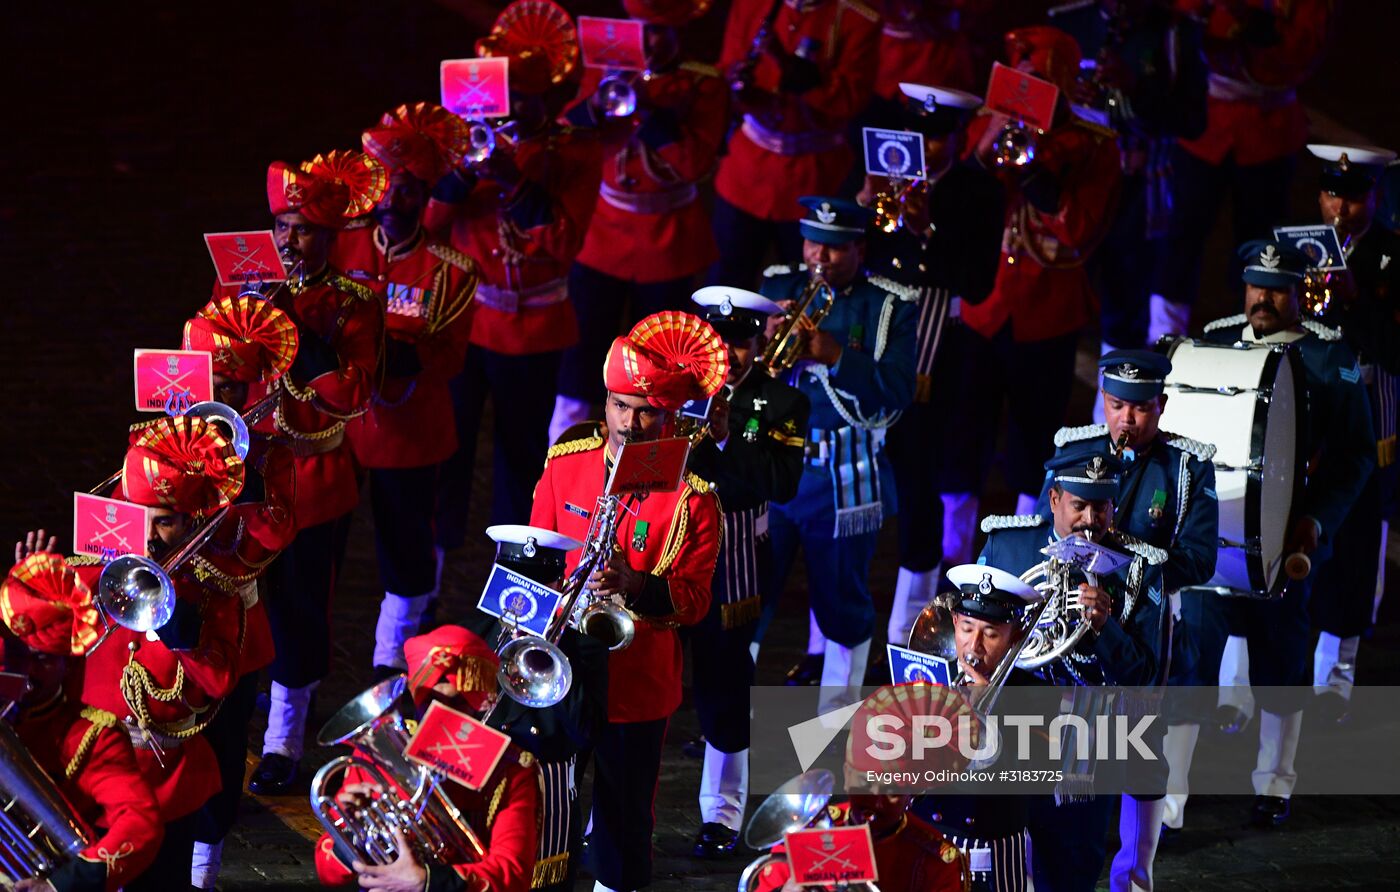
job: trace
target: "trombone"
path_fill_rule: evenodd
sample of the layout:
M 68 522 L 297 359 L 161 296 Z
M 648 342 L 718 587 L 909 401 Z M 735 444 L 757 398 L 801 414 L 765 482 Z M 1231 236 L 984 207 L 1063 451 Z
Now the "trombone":
M 813 327 L 819 326 L 830 311 L 836 299 L 836 292 L 825 279 L 822 266 L 813 266 L 811 272 L 811 278 L 764 349 L 759 361 L 771 375 L 777 376 L 790 370 L 799 359 L 803 348 L 803 339 L 799 336 L 806 318 Z
M 1006 122 L 992 143 L 992 160 L 996 167 L 1001 168 L 1011 167 L 1016 168 L 1024 167 L 1033 162 L 1036 156 L 1038 139 L 1043 135 L 1044 131 L 1031 127 L 1020 119 Z

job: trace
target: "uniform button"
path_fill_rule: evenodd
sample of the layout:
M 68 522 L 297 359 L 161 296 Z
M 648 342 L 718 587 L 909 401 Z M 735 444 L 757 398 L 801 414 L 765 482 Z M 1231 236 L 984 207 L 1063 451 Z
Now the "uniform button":
M 382 282 L 386 280 L 386 275 L 382 273 L 378 275 L 378 280 Z
M 897 269 L 902 269 L 903 265 L 901 260 L 897 257 L 892 259 L 892 266 Z
M 539 729 L 534 726 L 530 726 L 530 735 L 539 735 Z
M 931 815 L 931 821 L 935 823 L 941 822 L 943 819 L 942 813 L 936 812 Z
M 492 257 L 499 257 L 502 255 L 502 251 L 499 247 L 491 249 L 490 253 Z
M 918 265 L 919 272 L 927 272 L 927 267 L 923 262 Z
M 965 820 L 965 824 L 970 827 L 975 825 L 975 819 L 972 817 L 966 817 Z
M 503 723 L 500 729 L 504 732 L 509 730 L 511 726 L 510 723 Z
M 124 718 L 124 722 L 128 724 L 135 724 L 134 716 L 128 715 Z

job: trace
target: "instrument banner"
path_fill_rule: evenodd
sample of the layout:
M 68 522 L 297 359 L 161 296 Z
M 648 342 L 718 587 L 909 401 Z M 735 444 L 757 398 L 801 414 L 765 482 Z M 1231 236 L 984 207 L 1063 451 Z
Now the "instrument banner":
M 584 66 L 614 70 L 645 70 L 647 66 L 643 35 L 643 24 L 640 20 L 579 16 L 577 21 L 578 27 L 578 37 Z
M 218 233 L 205 233 L 204 239 L 220 283 L 225 286 L 285 281 L 286 276 L 272 230 Z
M 922 134 L 907 131 L 862 127 L 866 169 L 868 174 L 896 179 L 926 179 L 925 147 Z
M 561 593 L 495 563 L 489 576 L 477 606 L 483 611 L 536 635 L 544 636 L 550 618 L 560 604 Z
M 1309 258 L 1310 266 L 1315 270 L 1324 272 L 1346 270 L 1346 257 L 1335 227 L 1331 225 L 1318 225 L 1316 226 L 1294 226 L 1274 227 L 1273 232 L 1274 239 L 1281 244 L 1293 247 L 1305 254 Z
M 786 853 L 790 863 L 792 881 L 803 886 L 825 886 L 836 883 L 876 882 L 878 875 L 869 824 L 855 826 L 822 828 L 794 831 L 785 834 Z
M 504 57 L 443 60 L 440 65 L 441 106 L 464 118 L 477 120 L 506 117 L 510 115 L 508 59 Z
M 912 682 L 925 682 L 938 685 L 950 686 L 952 674 L 950 661 L 943 658 L 887 643 L 887 652 L 893 680 L 896 684 Z
M 1060 89 L 1051 82 L 1020 71 L 1000 63 L 994 63 L 986 94 L 985 106 L 993 111 L 1012 117 L 1042 131 L 1051 130 Z
M 108 498 L 83 492 L 74 492 L 73 547 L 75 553 L 109 560 L 129 554 L 145 556 L 148 535 L 150 527 L 147 507 L 118 499 Z
M 163 412 L 169 415 L 181 415 L 194 404 L 214 400 L 212 353 L 205 351 L 168 350 L 136 348 L 133 361 L 136 410 L 143 412 Z
M 690 446 L 688 438 L 676 437 L 625 444 L 619 452 L 604 495 L 618 495 L 643 492 L 671 492 L 678 488 L 684 472 Z
M 435 701 L 429 707 L 404 751 L 407 757 L 473 790 L 481 790 L 489 780 L 510 743 L 510 738 L 462 712 Z
M 680 416 L 696 419 L 702 422 L 708 420 L 713 401 L 713 397 L 701 400 L 693 399 L 683 404 L 676 412 Z

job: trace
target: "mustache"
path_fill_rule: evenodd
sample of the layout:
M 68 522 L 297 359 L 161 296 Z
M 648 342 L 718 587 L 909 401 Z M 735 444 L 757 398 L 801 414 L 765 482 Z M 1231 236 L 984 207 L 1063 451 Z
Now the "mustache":
M 1263 302 L 1258 302 L 1250 310 L 1250 316 L 1261 312 L 1276 316 L 1277 312 L 1275 308 L 1271 303 Z
M 1072 527 L 1072 533 L 1087 532 L 1100 532 L 1105 528 L 1101 525 L 1080 523 L 1082 524 L 1077 524 Z

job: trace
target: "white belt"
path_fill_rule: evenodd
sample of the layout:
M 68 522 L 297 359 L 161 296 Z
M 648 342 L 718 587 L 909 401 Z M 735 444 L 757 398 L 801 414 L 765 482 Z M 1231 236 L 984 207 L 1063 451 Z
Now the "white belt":
M 793 155 L 810 154 L 828 151 L 841 147 L 846 143 L 844 133 L 827 131 L 785 132 L 769 129 L 760 123 L 751 115 L 745 115 L 741 129 L 750 140 L 767 151 L 781 155 Z
M 560 278 L 529 289 L 518 291 L 500 288 L 484 283 L 479 284 L 475 293 L 475 302 L 503 312 L 514 313 L 522 309 L 536 308 L 561 303 L 567 300 L 567 279 Z
M 1268 87 L 1236 80 L 1211 71 L 1208 76 L 1208 94 L 1210 98 L 1225 101 L 1247 101 L 1256 102 L 1268 107 L 1279 107 L 1290 104 L 1296 100 L 1296 91 L 1291 88 L 1280 88 Z
M 600 184 L 600 195 L 605 202 L 616 208 L 636 214 L 658 215 L 676 211 L 694 202 L 698 195 L 698 189 L 694 183 L 685 183 L 667 190 L 639 193 L 622 191 L 604 182 Z

